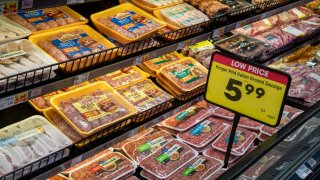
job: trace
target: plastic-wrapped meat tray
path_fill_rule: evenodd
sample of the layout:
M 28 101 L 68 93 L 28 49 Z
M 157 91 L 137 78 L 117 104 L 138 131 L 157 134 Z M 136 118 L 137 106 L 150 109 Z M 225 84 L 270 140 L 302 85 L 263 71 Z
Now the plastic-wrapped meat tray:
M 0 153 L 0 176 L 2 176 L 35 161 L 36 161 L 50 154 L 58 151 L 72 144 L 72 141 L 64 135 L 57 129 L 46 120 L 43 116 L 36 115 L 1 129 L 0 130 L 0 142 L 1 146 Z
M 198 153 L 187 145 L 177 140 L 173 139 L 165 144 L 165 145 L 146 158 L 140 162 L 140 166 L 147 171 L 152 174 L 159 178 L 160 178 L 164 179 L 169 177 L 174 173 L 193 159 L 198 156 Z

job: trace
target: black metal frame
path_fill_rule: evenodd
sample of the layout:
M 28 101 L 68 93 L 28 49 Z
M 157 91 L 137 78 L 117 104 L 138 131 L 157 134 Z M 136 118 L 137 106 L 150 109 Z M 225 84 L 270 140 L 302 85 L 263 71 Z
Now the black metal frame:
M 289 135 L 295 131 L 316 114 L 319 113 L 320 109 L 320 101 L 319 101 L 296 118 L 278 131 L 260 145 L 249 154 L 241 159 L 240 160 L 235 167 L 234 165 L 218 178 L 218 180 L 231 179 L 235 179 L 248 169 L 262 157 L 276 146 L 281 142 Z
M 0 178 L 0 180 L 7 179 L 28 179 L 35 175 L 44 169 L 48 169 L 52 165 L 56 165 L 63 162 L 60 157 L 61 152 L 64 152 L 62 157 L 68 160 L 73 158 L 87 151 L 104 143 L 117 136 L 117 134 L 122 133 L 135 127 L 146 122 L 147 121 L 157 117 L 162 114 L 179 106 L 203 94 L 204 90 L 204 85 L 182 95 L 185 100 L 180 100 L 181 98 L 177 97 L 169 100 L 147 110 L 139 113 L 127 118 L 104 129 L 69 146 L 63 149 L 51 154 L 36 161 L 14 171 Z M 30 167 L 36 170 L 32 171 L 29 171 Z M 26 172 L 23 177 L 21 173 Z M 64 154 L 64 153 L 68 152 L 68 154 Z
M 116 62 L 123 61 L 129 58 L 166 46 L 188 39 L 197 35 L 204 34 L 224 25 L 233 23 L 246 18 L 259 14 L 264 11 L 277 8 L 290 3 L 290 0 L 277 0 L 272 3 L 266 3 L 263 5 L 254 5 L 241 9 L 223 14 L 223 15 L 210 18 L 210 20 L 202 23 L 163 34 L 155 35 L 145 39 L 110 49 L 62 62 L 57 63 L 21 73 L 5 77 L 0 79 L 0 97 L 3 97 L 35 87 L 43 85 L 49 82 L 53 82 L 60 79 L 63 79 L 72 75 L 90 71 L 90 70 L 109 65 Z M 56 77 L 52 76 L 54 72 L 58 75 Z M 257 11 L 257 9 L 263 9 L 263 11 Z M 58 70 L 54 69 L 58 68 Z

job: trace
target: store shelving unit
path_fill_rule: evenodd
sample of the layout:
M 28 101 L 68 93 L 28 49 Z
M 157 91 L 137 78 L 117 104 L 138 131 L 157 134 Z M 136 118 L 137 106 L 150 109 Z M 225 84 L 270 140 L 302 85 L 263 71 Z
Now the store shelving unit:
M 288 1 L 276 1 L 263 10 L 258 6 L 250 10 L 253 11 L 240 17 L 235 13 L 212 19 L 208 22 L 171 32 L 164 35 L 159 35 L 133 43 L 116 48 L 49 66 L 31 71 L 21 74 L 0 79 L 0 82 L 6 81 L 5 88 L 0 89 L 0 117 L 3 117 L 2 121 L 9 120 L 1 126 L 12 123 L 12 118 L 7 116 L 9 113 L 18 110 L 14 108 L 23 109 L 29 113 L 22 113 L 27 116 L 37 112 L 25 109 L 28 100 L 48 93 L 86 81 L 116 70 L 138 64 L 145 60 L 169 53 L 175 50 L 180 50 L 186 46 L 221 35 L 234 29 L 271 16 L 298 6 L 312 1 L 310 0 Z M 187 106 L 201 98 L 205 88 L 202 86 L 190 92 L 155 107 L 125 120 L 115 125 L 61 150 L 50 155 L 0 178 L 1 179 L 18 179 L 22 177 L 29 179 L 45 179 L 57 173 L 90 157 L 96 153 L 113 145 L 118 142 L 127 138 L 135 134 L 140 130 L 153 126 L 157 123 L 169 116 L 182 106 Z M 74 64 L 81 62 L 86 63 L 90 57 L 104 58 L 104 62 L 100 64 L 92 64 L 88 67 L 83 69 L 73 69 L 73 73 L 65 73 L 66 69 L 59 69 L 56 77 L 52 78 L 42 79 L 45 70 L 50 72 L 54 71 L 55 67 L 70 65 L 74 68 Z M 100 0 L 90 0 L 78 1 L 62 0 L 52 1 L 33 0 L 33 6 L 27 9 L 34 9 L 64 5 L 76 2 L 77 4 L 94 2 Z M 319 102 L 309 109 L 298 101 L 290 98 L 287 104 L 307 110 L 299 119 L 305 119 L 307 115 L 319 111 L 320 106 Z M 286 134 L 298 127 L 299 123 L 291 123 L 269 139 L 267 142 L 274 145 Z M 31 74 L 35 75 L 38 71 L 42 71 L 40 81 L 33 80 L 28 83 L 26 78 L 22 84 L 17 81 L 21 75 L 29 76 Z M 253 152 L 250 156 L 257 156 L 257 158 L 271 148 L 263 145 Z M 318 40 L 318 39 L 307 39 L 296 44 L 293 49 L 310 42 Z M 253 161 L 247 162 L 250 158 L 244 158 L 243 162 L 247 167 L 254 163 Z M 19 10 L 23 12 L 22 6 L 23 0 L 19 0 Z M 175 40 L 168 42 L 167 38 Z M 113 54 L 119 55 L 114 59 Z M 237 175 L 241 173 L 237 168 Z M 277 60 L 280 57 L 272 57 Z M 276 135 L 278 141 L 274 141 Z M 232 173 L 236 171 L 231 169 Z M 315 36 L 319 36 L 318 32 Z

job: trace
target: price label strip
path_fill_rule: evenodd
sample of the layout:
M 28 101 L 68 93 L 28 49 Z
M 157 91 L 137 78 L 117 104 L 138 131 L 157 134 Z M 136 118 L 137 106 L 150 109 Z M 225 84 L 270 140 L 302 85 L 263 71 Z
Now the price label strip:
M 274 127 L 280 123 L 283 108 L 291 81 L 291 77 L 287 74 L 276 70 L 247 62 L 236 60 L 221 53 L 214 53 L 209 73 L 205 97 L 206 100 L 230 110 L 253 119 L 267 125 Z

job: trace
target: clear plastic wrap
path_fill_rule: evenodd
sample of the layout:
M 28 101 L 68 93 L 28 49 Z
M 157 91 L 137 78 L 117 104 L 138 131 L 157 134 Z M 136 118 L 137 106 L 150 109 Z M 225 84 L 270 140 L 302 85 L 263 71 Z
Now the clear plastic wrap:
M 282 157 L 281 153 L 274 151 L 272 151 L 262 157 L 259 161 L 252 166 L 247 170 L 245 171 L 241 177 L 243 177 L 247 179 L 256 179 L 266 170 Z
M 109 84 L 114 88 L 117 88 L 121 86 L 129 84 L 139 80 L 142 80 L 143 78 L 147 78 L 149 75 L 135 66 L 133 66 L 131 67 L 123 68 L 123 69 L 115 71 L 99 77 L 96 79 L 103 81 L 105 81 Z
M 144 79 L 119 88 L 117 90 L 122 96 L 128 100 L 131 104 L 137 108 L 139 112 L 142 112 L 152 108 L 153 107 L 165 102 L 173 98 L 174 97 L 161 89 L 156 85 L 149 79 Z
M 238 127 L 236 131 L 232 149 L 231 152 L 231 154 L 237 156 L 241 156 L 246 153 L 253 143 L 257 136 L 257 134 L 246 129 L 239 127 Z M 229 129 L 221 134 L 212 144 L 212 146 L 216 149 L 221 151 L 226 152 L 230 136 L 231 128 L 230 126 Z
M 162 122 L 161 122 L 157 124 L 157 128 L 161 130 L 169 133 L 174 136 L 178 136 L 176 135 L 180 132 L 166 127 L 164 126 L 163 126 Z
M 214 46 L 210 41 L 206 40 L 195 44 L 191 46 L 188 46 L 182 49 L 181 53 L 186 56 L 190 56 L 190 57 L 194 58 L 207 68 L 209 68 L 211 61 L 211 57 L 213 53 L 214 52 L 218 50 L 214 49 Z
M 134 176 L 130 176 L 124 179 L 125 180 L 140 180 L 138 177 Z
M 224 163 L 214 158 L 207 157 L 202 155 L 200 155 L 190 161 L 185 165 L 168 178 L 166 179 L 171 180 L 175 180 L 187 178 L 188 179 L 201 180 L 210 179 L 210 177 L 221 169 Z
M 179 112 L 163 121 L 162 120 L 162 125 L 165 127 L 181 132 L 186 130 L 190 128 L 204 119 L 211 115 L 214 110 L 215 106 L 212 105 L 203 100 L 196 104 L 189 107 Z
M 132 136 L 118 143 L 113 146 L 112 145 L 113 149 L 120 151 L 121 149 L 122 151 L 122 146 L 125 144 L 141 138 L 155 131 L 154 128 L 149 128 L 144 130 L 143 130 Z
M 56 91 L 46 94 L 30 100 L 28 101 L 38 112 L 43 113 L 47 110 L 51 108 L 50 99 L 52 97 L 56 95 L 61 94 L 64 92 L 67 92 L 77 88 L 82 87 L 89 84 L 89 82 L 84 82 L 76 85 L 61 89 L 61 90 Z
M 30 35 L 31 33 L 31 31 L 16 23 L 6 17 L 2 15 L 0 17 L 0 33 L 1 31 L 0 38 L 0 43 L 3 43 L 16 40 L 19 39 L 24 38 Z
M 127 143 L 122 146 L 123 151 L 132 159 L 139 163 L 151 154 L 159 149 L 171 139 L 173 139 L 173 138 L 169 133 L 162 131 L 158 131 L 153 133 L 152 133 L 140 138 L 140 139 L 133 141 Z
M 264 141 L 267 140 L 270 136 L 267 135 L 262 133 L 260 133 L 258 134 L 258 138 L 260 141 Z
M 49 56 L 36 46 L 28 40 L 24 39 L 6 43 L 0 45 L 0 79 L 5 77 L 22 73 L 50 65 L 55 63 L 55 60 Z M 13 88 L 27 85 L 51 78 L 55 77 L 53 70 L 57 69 L 57 66 L 53 66 L 52 69 L 50 68 L 39 69 L 34 72 L 32 72 L 15 77 L 9 78 L 8 84 L 6 80 L 0 81 L 0 92 L 6 89 L 6 85 L 9 90 Z
M 255 131 L 259 131 L 261 127 L 262 126 L 264 125 L 258 122 L 245 117 L 241 117 L 239 122 L 238 126 L 241 127 L 251 130 Z
M 53 108 L 50 108 L 44 111 L 44 113 L 45 117 L 54 125 L 59 129 L 68 137 L 74 142 L 77 142 L 83 139 L 83 137 L 73 129 L 72 128 Z
M 70 8 L 66 6 L 58 6 L 60 7 L 56 7 L 41 9 L 26 11 L 22 11 L 17 13 L 5 14 L 5 16 L 19 24 L 24 27 L 28 29 L 34 33 L 41 33 L 50 31 L 67 27 L 72 26 L 74 26 L 84 24 L 88 22 L 88 20 L 79 14 L 74 11 Z
M 221 161 L 224 161 L 225 156 L 225 152 L 220 151 L 213 148 L 214 147 L 210 147 L 208 148 L 202 152 L 203 155 L 208 157 L 215 158 Z M 234 162 L 239 158 L 238 156 L 230 155 L 229 158 L 229 163 L 233 163 Z
M 161 20 L 167 22 L 167 26 L 172 29 L 177 29 L 186 27 L 201 23 L 209 20 L 209 18 L 204 14 L 203 13 L 192 6 L 186 3 L 182 3 L 184 4 L 181 4 L 169 7 L 154 11 L 155 16 Z
M 162 179 L 158 178 L 152 174 L 147 171 L 143 169 L 142 169 L 140 173 L 140 177 L 141 176 L 146 179 L 149 180 L 160 180 Z
M 225 119 L 232 120 L 234 119 L 234 113 L 230 111 L 223 108 L 218 107 L 218 108 L 215 109 L 213 113 L 214 116 L 220 117 Z
M 109 179 L 120 179 L 123 177 L 127 176 L 129 174 L 134 173 L 136 168 L 136 164 L 120 153 L 114 152 L 107 152 L 104 154 L 102 154 L 91 161 L 83 165 L 78 167 L 69 174 L 70 179 L 77 180 L 81 180 L 102 179 L 106 178 Z
M 1 147 L 0 152 L 0 176 L 4 176 L 8 173 L 51 154 L 68 146 L 72 144 L 72 141 L 63 134 L 46 120 L 43 116 L 35 115 L 19 122 L 6 127 L 0 129 L 0 143 Z
M 262 53 L 269 47 L 269 45 L 257 39 L 255 39 L 251 37 L 240 34 L 236 34 L 225 39 L 219 41 L 215 43 L 215 46 L 220 48 L 233 54 L 250 60 Z
M 198 152 L 194 150 L 187 145 L 177 140 L 173 139 L 168 142 L 162 147 L 146 158 L 140 162 L 140 166 L 147 171 L 152 174 L 159 178 L 165 179 L 169 177 L 178 170 L 198 155 Z
M 161 68 L 156 74 L 162 76 L 167 80 L 176 88 L 183 92 L 185 92 L 190 91 L 206 83 L 208 71 L 206 68 L 194 59 L 189 57 L 182 59 L 174 62 Z
M 169 53 L 147 61 L 142 62 L 142 65 L 150 71 L 155 74 L 156 72 L 157 71 L 162 67 L 169 64 L 182 58 L 182 55 L 175 51 L 170 53 Z
M 283 111 L 281 120 L 280 124 L 276 127 L 275 128 L 264 125 L 260 127 L 260 131 L 264 134 L 268 135 L 269 136 L 273 135 L 276 132 L 287 124 L 292 120 L 296 118 L 297 116 L 303 112 L 302 110 L 294 108 L 290 106 L 286 105 Z
M 179 133 L 177 134 L 177 138 L 195 147 L 200 148 L 204 147 L 220 134 L 227 130 L 230 126 L 228 124 L 222 123 L 218 118 L 208 117 L 210 118 L 206 118 L 203 122 L 197 124 L 196 126 L 185 132 Z
M 136 113 L 137 111 L 134 107 L 113 89 L 105 82 L 99 81 L 101 82 L 96 82 L 81 88 L 52 97 L 50 101 L 55 110 L 65 119 L 68 124 L 80 134 L 84 137 L 86 137 L 104 128 L 122 120 Z

